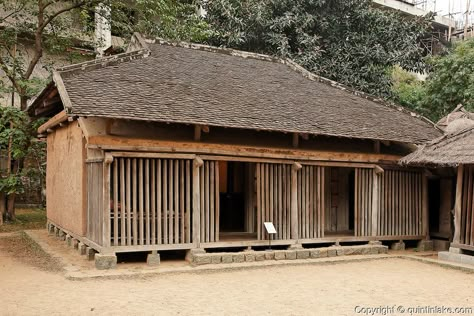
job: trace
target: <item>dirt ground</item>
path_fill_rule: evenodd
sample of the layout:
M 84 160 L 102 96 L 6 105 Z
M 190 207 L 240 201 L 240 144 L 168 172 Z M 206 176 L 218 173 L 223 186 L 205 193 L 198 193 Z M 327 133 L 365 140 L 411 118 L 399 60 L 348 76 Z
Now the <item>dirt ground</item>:
M 427 306 L 474 307 L 474 274 L 404 259 L 387 259 L 323 265 L 281 266 L 246 270 L 173 274 L 122 279 L 70 281 L 65 279 L 59 268 L 39 270 L 38 266 L 56 264 L 46 257 L 41 261 L 27 261 L 26 252 L 20 255 L 9 252 L 5 246 L 0 248 L 0 315 L 83 315 L 87 314 L 110 315 L 342 315 L 367 315 L 362 308 L 391 306 L 417 307 Z M 391 315 L 403 315 L 396 312 Z

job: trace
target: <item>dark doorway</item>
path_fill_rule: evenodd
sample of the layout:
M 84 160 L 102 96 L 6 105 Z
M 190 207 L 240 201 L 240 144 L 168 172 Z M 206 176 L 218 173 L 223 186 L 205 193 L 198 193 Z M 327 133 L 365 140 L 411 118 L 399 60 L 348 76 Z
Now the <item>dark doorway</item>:
M 219 163 L 219 180 L 220 202 L 220 232 L 245 232 L 245 214 L 244 179 L 244 163 L 238 162 L 228 162 L 224 161 Z
M 353 235 L 354 227 L 354 168 L 332 167 L 328 167 L 325 182 L 326 191 L 325 224 L 325 235 Z

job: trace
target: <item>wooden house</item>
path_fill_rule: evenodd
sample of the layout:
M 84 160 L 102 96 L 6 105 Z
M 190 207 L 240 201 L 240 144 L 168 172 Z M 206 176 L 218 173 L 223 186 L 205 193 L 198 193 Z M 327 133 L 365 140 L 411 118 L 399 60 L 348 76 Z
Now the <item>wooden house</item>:
M 454 214 L 454 218 L 453 223 L 454 229 L 449 252 L 440 253 L 440 257 L 449 260 L 474 264 L 474 257 L 463 256 L 463 254 L 474 254 L 474 248 L 474 174 L 474 115 L 461 108 L 452 113 L 441 121 L 444 125 L 446 134 L 422 146 L 416 151 L 401 160 L 402 164 L 407 165 L 429 168 L 433 170 L 445 169 L 449 169 L 453 170 L 451 179 L 454 184 L 453 190 L 454 200 L 454 208 L 449 208 Z M 441 204 L 447 204 L 442 201 L 450 198 L 441 196 Z
M 29 108 L 31 116 L 54 116 L 38 130 L 47 137 L 47 211 L 49 223 L 102 253 L 200 249 L 261 246 L 268 244 L 263 222 L 273 222 L 277 231 L 273 244 L 294 247 L 326 243 L 383 240 L 428 240 L 428 180 L 423 169 L 398 166 L 399 159 L 414 150 L 415 146 L 442 135 L 431 122 L 400 107 L 383 102 L 330 80 L 314 75 L 293 62 L 258 54 L 187 43 L 172 43 L 161 40 L 146 41 L 136 34 L 127 53 L 61 68 L 54 72 L 53 81 L 35 100 Z

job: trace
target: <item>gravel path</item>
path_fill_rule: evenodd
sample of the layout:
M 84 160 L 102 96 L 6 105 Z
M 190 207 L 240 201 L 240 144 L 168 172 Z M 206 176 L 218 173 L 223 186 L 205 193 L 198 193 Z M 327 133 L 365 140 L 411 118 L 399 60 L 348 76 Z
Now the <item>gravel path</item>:
M 362 313 L 361 307 L 396 306 L 413 307 L 430 305 L 458 307 L 474 307 L 474 275 L 459 271 L 419 262 L 401 259 L 388 259 L 327 265 L 284 266 L 261 269 L 206 273 L 191 273 L 128 279 L 73 281 L 65 280 L 61 273 L 43 271 L 22 263 L 0 249 L 0 315 L 79 315 L 91 314 L 106 315 L 324 315 L 366 315 L 355 311 L 356 306 L 360 306 L 358 311 Z

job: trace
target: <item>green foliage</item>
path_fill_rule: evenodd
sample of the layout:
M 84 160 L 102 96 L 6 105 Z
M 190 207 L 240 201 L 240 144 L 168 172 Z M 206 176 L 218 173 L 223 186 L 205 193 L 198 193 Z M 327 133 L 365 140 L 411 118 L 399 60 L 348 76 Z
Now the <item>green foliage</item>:
M 245 50 L 270 54 L 292 59 L 311 71 L 323 76 L 340 82 L 366 92 L 382 96 L 389 96 L 391 81 L 389 70 L 397 63 L 407 70 L 422 71 L 425 66 L 422 59 L 425 54 L 419 43 L 430 27 L 430 17 L 406 18 L 396 13 L 391 13 L 372 8 L 370 0 L 329 1 L 325 0 L 209 0 L 207 7 L 208 13 L 208 22 L 216 31 L 211 40 L 214 44 L 223 45 Z
M 426 96 L 423 100 L 422 105 L 429 117 L 436 120 L 450 113 L 457 105 L 462 104 L 469 110 L 474 110 L 474 40 L 470 40 L 457 43 L 448 53 L 447 55 L 434 57 L 429 62 L 431 70 L 426 82 Z
M 399 104 L 409 109 L 421 114 L 427 114 L 422 104 L 423 101 L 426 97 L 426 89 L 423 81 L 419 80 L 413 73 L 410 73 L 397 66 L 393 68 L 392 77 L 392 92 L 394 101 Z
M 29 163 L 21 168 L 13 168 L 10 170 L 1 170 L 0 177 L 0 191 L 9 194 L 23 192 L 24 177 L 44 177 L 45 173 L 45 169 L 42 163 L 45 159 L 45 143 L 36 138 L 36 131 L 39 126 L 45 120 L 39 120 L 31 121 L 25 112 L 13 107 L 4 107 L 0 106 L 0 151 L 4 153 L 11 152 L 11 160 L 19 161 L 23 161 L 28 157 Z

